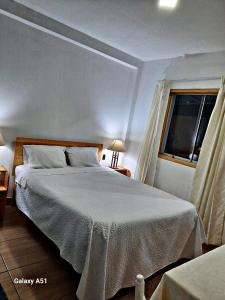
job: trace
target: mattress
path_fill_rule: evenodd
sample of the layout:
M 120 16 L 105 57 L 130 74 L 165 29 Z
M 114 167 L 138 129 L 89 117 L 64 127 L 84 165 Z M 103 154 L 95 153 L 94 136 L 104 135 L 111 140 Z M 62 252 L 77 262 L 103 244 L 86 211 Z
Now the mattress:
M 201 254 L 203 242 L 205 238 L 201 222 L 192 204 L 155 188 L 146 185 L 118 173 L 108 168 L 98 167 L 89 167 L 75 168 L 71 167 L 56 169 L 31 169 L 25 166 L 17 166 L 16 171 L 16 181 L 17 185 L 16 200 L 18 208 L 32 220 L 59 248 L 61 256 L 69 262 L 77 272 L 81 274 L 81 279 L 76 293 L 79 300 L 104 300 L 113 297 L 119 289 L 135 285 L 136 274 L 141 273 L 146 278 L 162 268 L 183 257 L 192 258 Z

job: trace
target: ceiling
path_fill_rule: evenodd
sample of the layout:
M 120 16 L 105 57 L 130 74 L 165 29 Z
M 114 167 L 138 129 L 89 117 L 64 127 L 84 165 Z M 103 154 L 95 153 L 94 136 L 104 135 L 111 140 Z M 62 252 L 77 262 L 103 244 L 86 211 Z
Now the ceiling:
M 15 0 L 39 12 L 57 20 L 73 28 L 89 35 L 111 46 L 123 51 L 144 61 L 182 56 L 186 54 L 191 54 L 221 51 L 225 50 L 225 0 L 178 0 L 178 7 L 174 10 L 159 9 L 157 5 L 157 0 L 48 0 Z

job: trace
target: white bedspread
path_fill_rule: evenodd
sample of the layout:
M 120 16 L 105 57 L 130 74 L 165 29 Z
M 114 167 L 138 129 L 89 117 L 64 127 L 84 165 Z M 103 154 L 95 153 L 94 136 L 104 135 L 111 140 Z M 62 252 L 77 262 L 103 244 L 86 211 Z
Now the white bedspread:
M 204 239 L 201 223 L 193 205 L 188 202 L 159 190 L 143 184 L 109 169 L 100 167 L 92 167 L 74 168 L 70 167 L 58 169 L 30 169 L 24 166 L 18 166 L 16 170 L 17 194 L 16 200 L 18 206 L 59 248 L 62 257 L 72 264 L 75 270 L 82 275 L 77 292 L 79 300 L 103 300 L 111 298 L 121 288 L 135 285 L 135 276 L 139 273 L 143 274 L 145 278 L 182 257 L 192 258 L 201 254 L 201 245 Z

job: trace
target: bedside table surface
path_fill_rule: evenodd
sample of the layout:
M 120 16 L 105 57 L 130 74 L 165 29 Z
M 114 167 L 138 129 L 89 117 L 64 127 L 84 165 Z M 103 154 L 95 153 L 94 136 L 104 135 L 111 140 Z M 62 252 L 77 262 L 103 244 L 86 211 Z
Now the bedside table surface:
M 115 171 L 120 173 L 126 176 L 131 177 L 131 173 L 129 169 L 121 166 L 117 166 L 117 168 L 112 169 L 115 170 Z

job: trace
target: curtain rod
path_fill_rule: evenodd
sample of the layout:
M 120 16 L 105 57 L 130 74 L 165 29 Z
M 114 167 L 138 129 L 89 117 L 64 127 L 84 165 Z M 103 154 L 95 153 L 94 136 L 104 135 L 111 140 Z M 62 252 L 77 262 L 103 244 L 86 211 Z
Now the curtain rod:
M 168 79 L 168 81 L 173 82 L 177 82 L 192 81 L 197 81 L 212 80 L 220 80 L 221 78 L 221 76 L 216 76 L 218 77 L 206 77 L 190 78 L 174 79 Z

